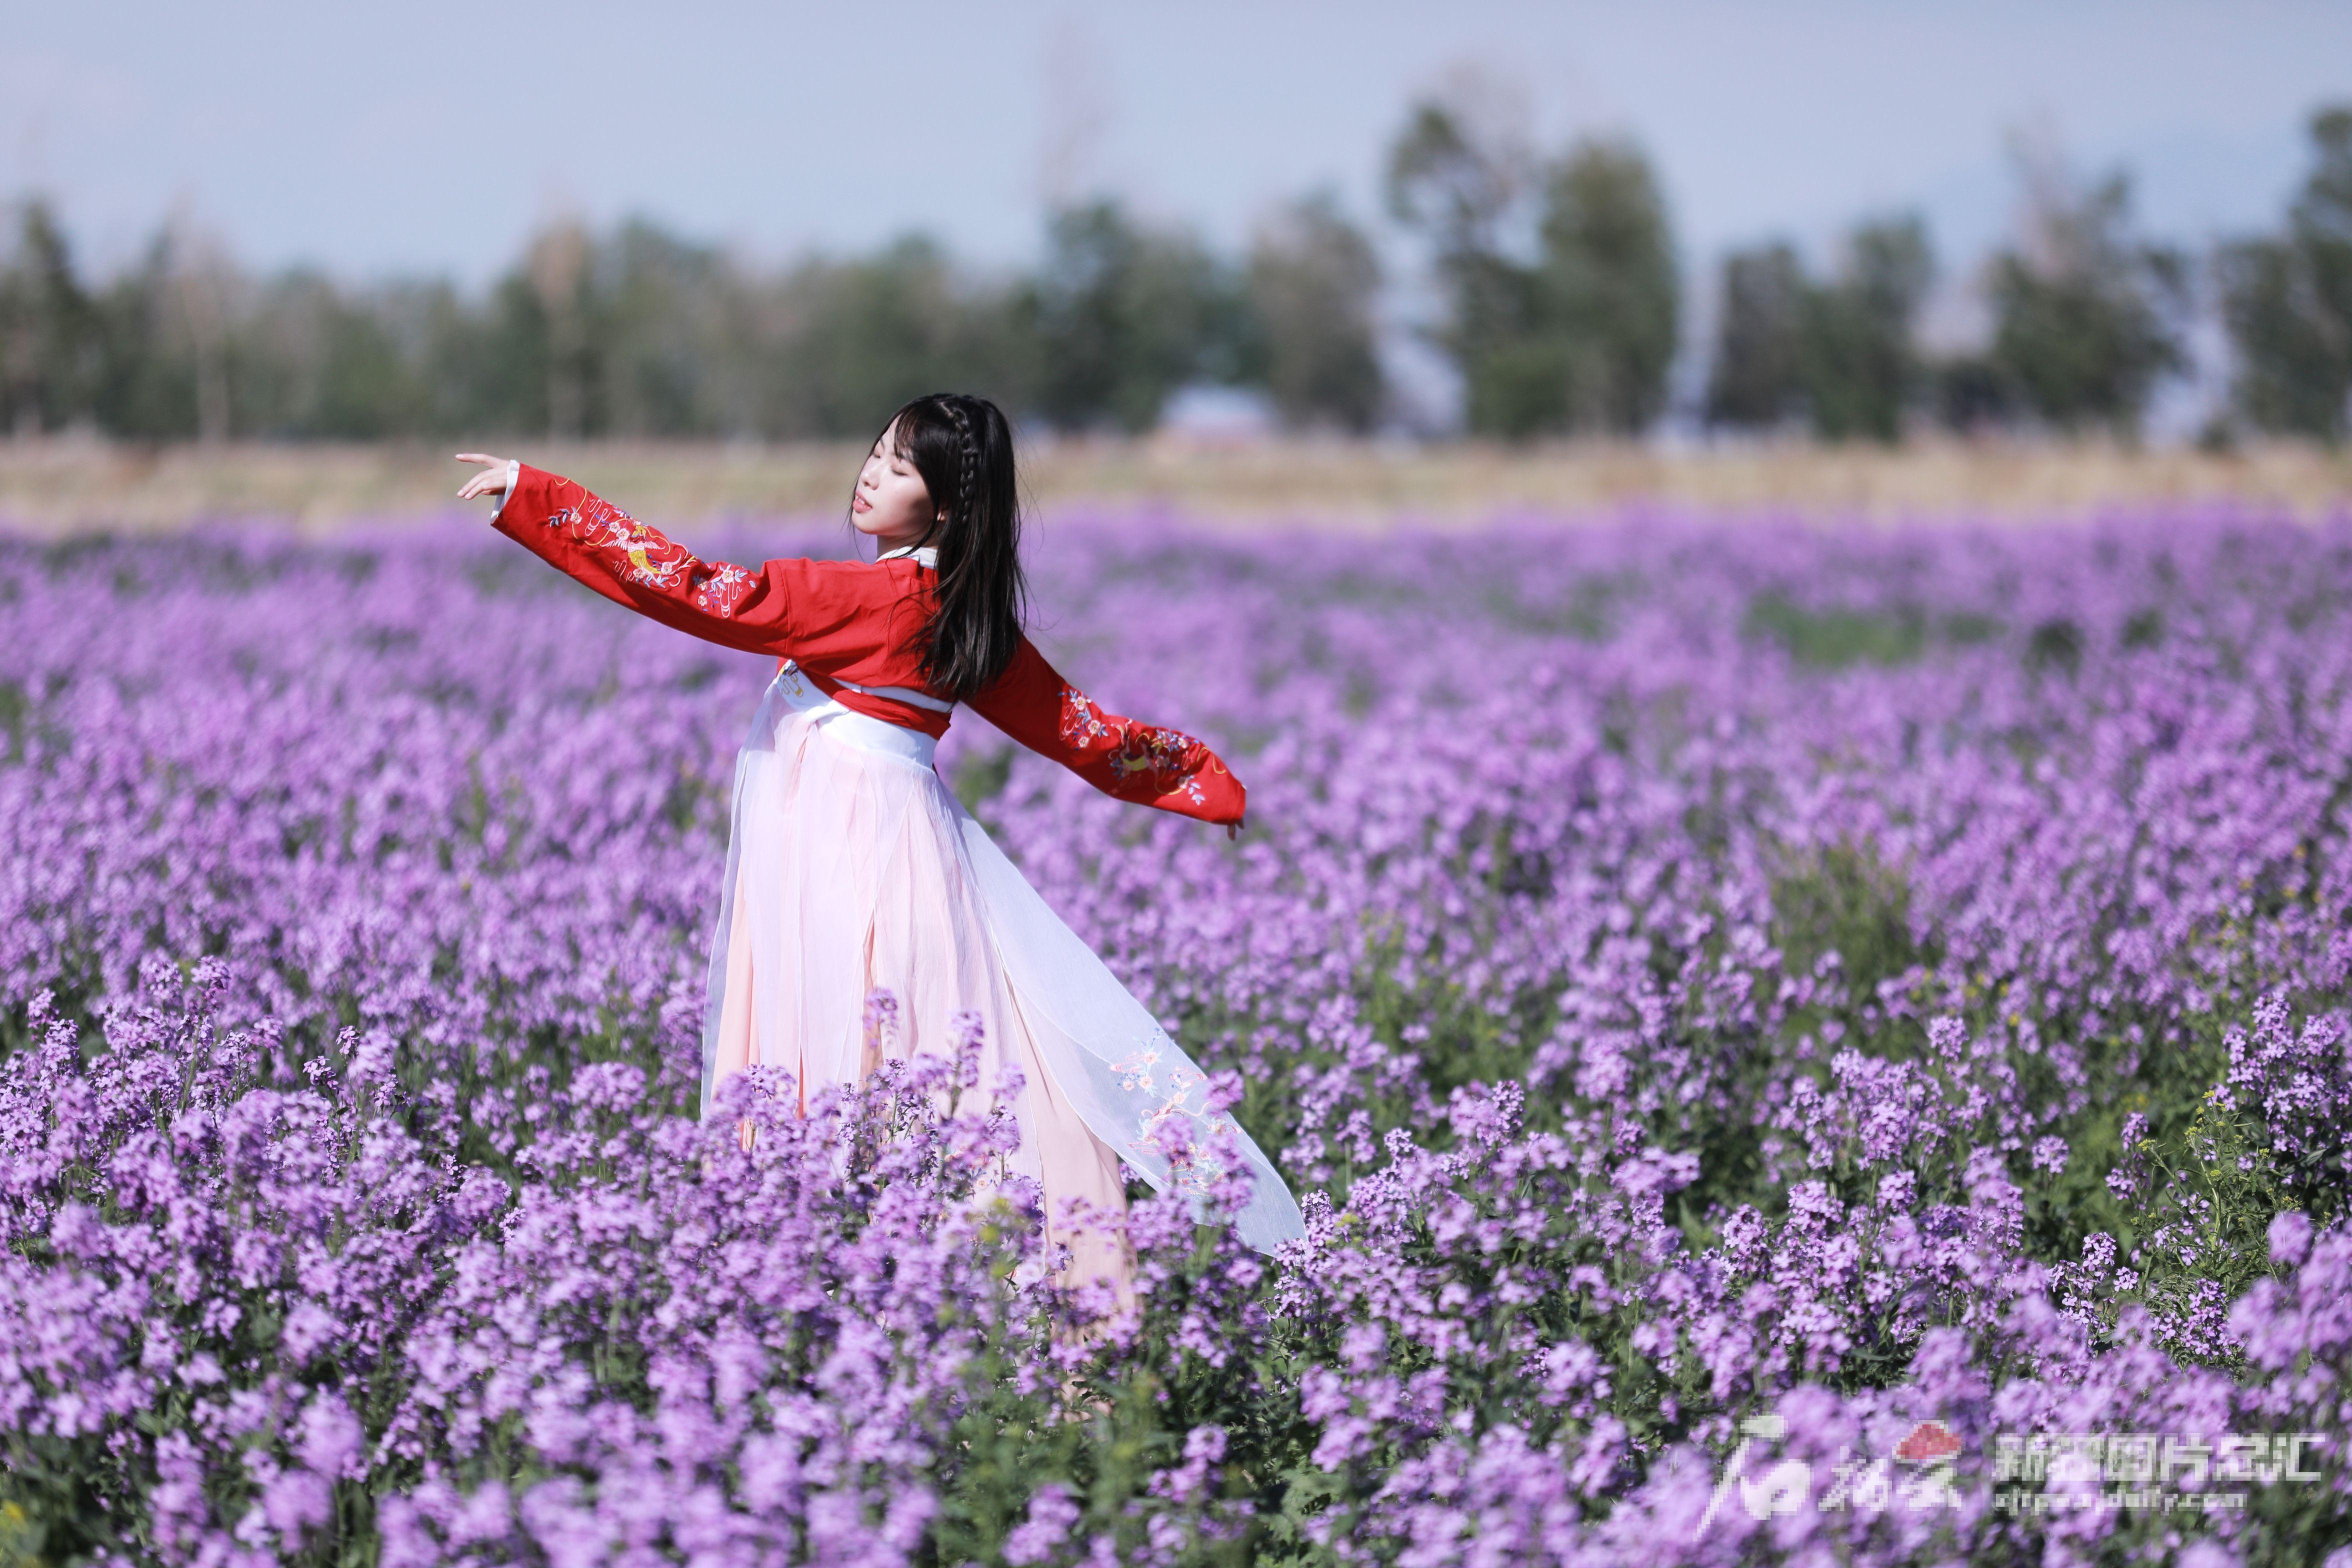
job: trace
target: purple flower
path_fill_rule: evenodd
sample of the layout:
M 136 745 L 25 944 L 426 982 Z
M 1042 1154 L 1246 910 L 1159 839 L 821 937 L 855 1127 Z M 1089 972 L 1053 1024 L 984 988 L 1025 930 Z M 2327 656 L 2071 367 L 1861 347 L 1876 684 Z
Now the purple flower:
M 1006 1562 L 1022 1566 L 1046 1561 L 1067 1541 L 1082 1512 L 1065 1487 L 1048 1481 L 1031 1495 L 1024 1521 L 1007 1534 L 1002 1550 Z
M 2300 1211 L 2287 1210 L 2274 1215 L 2268 1227 L 2268 1249 L 2270 1258 L 2273 1262 L 2298 1267 L 2309 1257 L 2312 1229 L 2308 1216 Z
M 1866 1465 L 1930 1422 L 1983 1457 L 2000 1431 L 2334 1429 L 2348 1365 L 2352 837 L 2338 795 L 2352 768 L 2352 529 L 2221 505 L 2022 531 L 1959 522 L 1881 532 L 1641 510 L 1612 526 L 1307 542 L 1067 517 L 1033 560 L 1058 637 L 1106 700 L 1203 733 L 1250 784 L 1254 830 L 1237 843 L 1129 807 L 960 721 L 938 759 L 1056 911 L 1182 1041 L 1298 1193 L 1308 1233 L 1269 1261 L 1210 1221 L 1251 1197 L 1217 1140 L 1171 1139 L 1172 1188 L 1100 1218 L 1136 1259 L 1133 1310 L 1054 1287 L 1039 1186 L 1010 1117 L 978 1111 L 989 1016 L 909 1052 L 911 974 L 882 973 L 862 1026 L 884 1070 L 810 1098 L 778 1067 L 739 1074 L 698 1120 L 701 1011 L 736 750 L 762 667 L 522 573 L 478 531 L 389 530 L 310 544 L 232 525 L 178 539 L 11 542 L 0 672 L 0 1423 L 80 1491 L 20 1495 L 121 1532 L 93 1556 L 244 1567 L 283 1553 L 373 1552 L 385 1568 L 629 1563 L 1241 1560 L 1305 1540 L 1340 1562 L 1626 1563 L 1767 1553 L 1883 1565 L 1917 1555 L 1904 1522 L 1822 1510 L 1696 1526 L 1729 1467 Z M 2128 1556 L 2127 1521 L 2007 1519 L 1969 1498 L 1930 1531 L 1963 1558 Z M 2119 1129 L 2098 1204 L 2048 1200 Z M 759 552 L 831 546 L 762 531 Z

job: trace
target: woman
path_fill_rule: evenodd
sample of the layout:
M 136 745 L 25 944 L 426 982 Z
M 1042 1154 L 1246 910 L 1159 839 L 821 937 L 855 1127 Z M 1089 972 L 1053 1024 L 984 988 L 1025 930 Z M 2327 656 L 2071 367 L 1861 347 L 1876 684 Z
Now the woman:
M 1236 1222 L 1243 1239 L 1263 1251 L 1304 1231 L 1297 1204 L 1265 1158 L 1226 1113 L 1207 1111 L 1203 1074 L 1019 874 L 936 774 L 931 753 L 959 703 L 1113 795 L 1239 830 L 1245 792 L 1220 760 L 1196 739 L 1107 713 L 1061 679 L 1022 632 L 1018 513 L 1011 430 L 987 399 L 933 394 L 899 409 L 868 453 L 852 497 L 851 521 L 878 546 L 872 563 L 772 559 L 757 570 L 701 559 L 570 480 L 484 453 L 459 497 L 499 494 L 496 529 L 607 597 L 700 638 L 781 658 L 737 763 L 722 897 L 710 955 L 703 1057 L 702 1114 L 724 1075 L 754 1062 L 783 1067 L 797 1082 L 800 1110 L 821 1088 L 854 1082 L 878 1065 L 864 1018 L 869 992 L 887 989 L 896 1000 L 894 1053 L 949 1050 L 959 1014 L 975 1012 L 985 1025 L 980 1094 L 1009 1063 L 1026 1079 L 1012 1103 L 1022 1138 L 1009 1166 L 1042 1184 L 1049 1239 L 1073 1247 L 1066 1282 L 1105 1279 L 1130 1303 L 1133 1258 L 1121 1240 L 1076 1226 L 1066 1205 L 1124 1213 L 1123 1161 L 1164 1191 L 1171 1163 L 1157 1145 L 1171 1125 L 1196 1149 L 1228 1131 L 1255 1190 Z M 1211 1155 L 1184 1179 L 1195 1200 L 1218 1168 Z

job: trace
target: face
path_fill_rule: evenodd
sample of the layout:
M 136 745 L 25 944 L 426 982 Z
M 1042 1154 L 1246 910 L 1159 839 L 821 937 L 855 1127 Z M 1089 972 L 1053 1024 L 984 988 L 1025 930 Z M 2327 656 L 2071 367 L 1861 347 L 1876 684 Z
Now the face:
M 938 516 L 925 482 L 908 460 L 894 451 L 895 420 L 866 458 L 853 498 L 850 519 L 857 531 L 875 537 L 880 548 L 886 550 L 917 542 Z

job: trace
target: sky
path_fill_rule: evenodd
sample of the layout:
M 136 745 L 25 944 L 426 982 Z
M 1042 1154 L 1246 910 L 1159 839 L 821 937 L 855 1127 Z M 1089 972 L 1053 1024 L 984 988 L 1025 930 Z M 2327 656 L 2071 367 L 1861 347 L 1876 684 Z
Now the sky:
M 1699 279 L 1726 247 L 1785 235 L 1822 260 L 1855 218 L 1909 207 L 1922 213 L 1951 279 L 2005 236 L 2014 210 L 2011 141 L 2022 132 L 2087 174 L 2128 168 L 2143 227 L 2189 244 L 2273 225 L 2303 172 L 2305 119 L 2322 100 L 2352 98 L 2352 4 L 2076 0 L 1664 0 L 1608 5 L 1508 0 L 1073 4 L 1066 0 L 900 0 L 887 7 L 696 3 L 653 5 L 207 0 L 204 5 L 0 0 L 0 199 L 38 190 L 57 201 L 85 266 L 101 273 L 130 260 L 168 216 L 208 232 L 248 265 L 314 264 L 352 279 L 434 272 L 484 285 L 553 216 L 605 223 L 634 214 L 769 263 L 816 249 L 848 253 L 920 229 L 981 266 L 1010 268 L 1034 258 L 1050 200 L 1105 193 L 1233 248 L 1283 199 L 1328 187 L 1409 274 L 1411 247 L 1381 221 L 1381 162 L 1410 103 L 1450 73 L 1478 72 L 1549 149 L 1588 132 L 1634 136 L 1659 167 L 1686 271 Z

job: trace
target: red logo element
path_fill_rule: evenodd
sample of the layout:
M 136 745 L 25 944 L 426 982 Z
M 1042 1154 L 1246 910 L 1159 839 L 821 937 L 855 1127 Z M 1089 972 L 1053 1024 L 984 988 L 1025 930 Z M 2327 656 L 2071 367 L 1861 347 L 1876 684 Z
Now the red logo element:
M 1895 1450 L 1895 1458 L 1909 1463 L 1926 1463 L 1948 1458 L 1958 1453 L 1962 1446 L 1961 1441 L 1939 1422 L 1927 1421 L 1917 1424 Z

